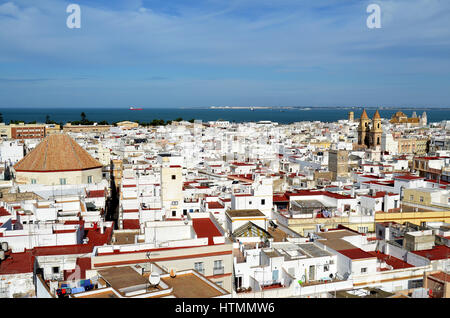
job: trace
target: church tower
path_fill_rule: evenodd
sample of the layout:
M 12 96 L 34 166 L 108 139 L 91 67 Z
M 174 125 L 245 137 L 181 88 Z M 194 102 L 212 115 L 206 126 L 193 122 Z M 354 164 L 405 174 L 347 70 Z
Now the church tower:
M 358 145 L 365 145 L 370 148 L 370 123 L 371 121 L 368 116 L 365 109 L 364 109 L 362 114 L 360 118 L 360 122 L 358 128 Z
M 421 117 L 420 121 L 422 126 L 426 126 L 427 124 L 427 115 L 425 111 L 424 111 Z
M 380 114 L 379 113 L 377 109 L 372 120 L 372 124 L 371 131 L 370 135 L 371 135 L 370 147 L 376 147 L 381 146 L 381 137 L 383 132 L 382 127 Z

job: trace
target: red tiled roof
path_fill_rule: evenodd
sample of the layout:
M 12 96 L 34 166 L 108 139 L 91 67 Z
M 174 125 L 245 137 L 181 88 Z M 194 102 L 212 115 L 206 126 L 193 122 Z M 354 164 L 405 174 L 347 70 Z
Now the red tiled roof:
M 431 160 L 437 160 L 449 158 L 450 157 L 442 156 L 443 157 L 435 156 L 433 157 L 431 156 L 427 157 L 416 157 L 415 159 Z
M 442 181 L 444 180 L 439 180 L 439 184 L 448 185 L 450 184 L 450 182 Z M 433 183 L 438 183 L 438 181 L 433 179 L 429 179 L 425 180 L 425 181 Z
M 289 202 L 289 198 L 285 195 L 284 194 L 282 195 L 273 195 L 273 202 Z
M 124 209 L 123 211 L 124 213 L 128 213 L 139 212 L 139 209 Z
M 233 164 L 231 165 L 240 166 L 253 166 L 256 164 L 250 163 L 234 162 L 230 164 Z
M 86 277 L 86 270 L 92 269 L 91 268 L 91 258 L 89 257 L 84 257 L 80 258 L 77 258 L 76 264 L 79 268 L 80 272 L 79 273 L 79 279 L 85 279 Z M 75 273 L 75 270 L 65 270 L 64 273 L 64 279 L 67 280 L 69 279 L 71 274 Z
M 14 165 L 15 171 L 34 171 L 39 172 L 62 171 L 76 171 L 97 168 L 101 168 L 103 165 L 95 159 L 74 140 L 66 134 L 54 134 L 48 136 L 42 141 L 20 161 Z
M 27 273 L 33 272 L 34 262 L 34 256 L 31 250 L 27 250 L 21 253 L 16 253 L 6 252 L 5 255 L 7 256 L 5 260 L 0 263 L 0 275 Z
M 7 216 L 11 215 L 4 207 L 0 207 L 0 216 Z
M 366 252 L 359 248 L 354 248 L 356 249 L 340 250 L 338 251 L 339 253 L 344 255 L 353 260 L 358 259 L 374 258 L 376 256 L 371 255 L 370 253 Z
M 74 229 L 70 229 L 66 230 L 54 230 L 53 233 L 56 234 L 72 233 L 76 232 L 78 230 Z
M 92 190 L 88 192 L 87 196 L 88 198 L 92 198 L 105 197 L 105 191 L 103 190 Z
M 124 219 L 123 222 L 123 229 L 140 229 L 140 223 L 138 219 Z
M 402 175 L 394 177 L 396 179 L 411 180 L 424 179 L 424 177 L 420 177 L 412 175 L 410 175 L 404 174 L 406 175 Z
M 194 218 L 193 220 L 192 218 L 193 224 L 193 226 L 198 238 L 203 238 L 208 237 L 208 243 L 209 245 L 213 245 L 213 237 L 216 236 L 223 236 L 214 224 L 209 218 Z
M 36 256 L 63 255 L 82 254 L 84 254 L 91 253 L 93 249 L 93 245 L 91 244 L 77 244 L 75 245 L 52 246 L 40 247 L 35 247 L 33 250 L 33 254 Z
M 411 252 L 415 254 L 426 258 L 430 260 L 430 261 L 437 260 L 446 259 L 450 257 L 450 248 L 444 245 L 440 245 L 442 246 L 435 246 L 433 249 L 416 251 Z
M 208 208 L 211 209 L 220 209 L 224 208 L 224 206 L 218 202 L 214 202 L 216 201 L 212 202 L 207 202 Z
M 376 192 L 374 196 L 368 195 L 361 195 L 363 196 L 371 198 L 380 198 L 385 196 L 386 195 L 391 196 L 395 196 L 400 194 L 392 193 L 387 193 L 383 191 L 378 191 L 380 192 Z
M 389 265 L 393 267 L 393 269 L 410 268 L 415 266 L 412 265 L 407 263 L 402 260 L 397 258 L 390 255 L 387 255 L 383 253 L 371 251 L 372 252 L 367 252 L 370 254 L 385 262 Z
M 446 273 L 442 272 L 437 272 L 439 273 L 430 274 L 429 276 L 433 277 L 434 278 L 438 279 L 442 281 L 450 282 L 450 275 Z

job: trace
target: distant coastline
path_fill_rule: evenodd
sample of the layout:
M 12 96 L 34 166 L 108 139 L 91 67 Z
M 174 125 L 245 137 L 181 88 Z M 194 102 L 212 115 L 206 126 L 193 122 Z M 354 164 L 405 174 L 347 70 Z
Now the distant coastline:
M 80 113 L 85 112 L 88 119 L 95 122 L 105 122 L 112 123 L 126 120 L 144 122 L 150 122 L 154 120 L 174 120 L 178 118 L 185 120 L 198 120 L 207 121 L 224 120 L 232 122 L 246 122 L 271 121 L 283 124 L 304 121 L 336 122 L 348 118 L 349 111 L 353 111 L 355 120 L 361 116 L 363 107 L 320 107 L 298 106 L 223 106 L 171 108 L 153 108 L 143 105 L 141 111 L 130 111 L 128 107 L 120 108 L 90 108 L 86 107 L 74 108 L 0 108 L 0 112 L 5 123 L 12 121 L 36 122 L 45 123 L 48 114 L 50 120 L 60 123 L 72 122 L 80 120 Z M 445 120 L 450 120 L 450 108 L 432 108 L 428 107 L 418 108 L 396 107 L 365 107 L 370 117 L 378 108 L 382 118 L 390 119 L 395 112 L 402 111 L 410 117 L 414 111 L 420 116 L 425 110 L 429 122 L 439 122 Z

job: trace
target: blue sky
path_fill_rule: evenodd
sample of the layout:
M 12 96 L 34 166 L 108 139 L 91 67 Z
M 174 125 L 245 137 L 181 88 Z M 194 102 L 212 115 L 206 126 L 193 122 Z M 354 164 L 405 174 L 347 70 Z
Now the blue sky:
M 133 104 L 148 107 L 168 107 L 250 105 L 281 106 L 290 105 L 313 106 L 450 106 L 450 0 L 440 0 L 191 0 L 74 0 L 70 1 L 52 0 L 0 0 L 0 107 L 126 107 Z M 380 4 L 382 14 L 382 29 L 368 29 L 366 7 L 372 3 Z M 70 2 L 81 5 L 81 29 L 68 29 L 66 7 Z

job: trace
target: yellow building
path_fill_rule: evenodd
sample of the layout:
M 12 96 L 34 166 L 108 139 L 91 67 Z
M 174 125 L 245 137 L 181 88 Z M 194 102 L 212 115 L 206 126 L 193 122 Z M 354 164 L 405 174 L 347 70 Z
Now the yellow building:
M 398 110 L 391 118 L 390 123 L 395 125 L 399 124 L 403 124 L 411 127 L 426 126 L 427 124 L 427 115 L 425 111 L 421 116 L 417 116 L 415 112 L 414 111 L 412 117 L 408 118 L 408 116 L 402 112 Z
M 118 127 L 120 127 L 125 130 L 131 129 L 139 127 L 139 124 L 135 122 L 129 121 L 124 121 L 116 123 L 117 128 Z
M 4 123 L 0 123 L 0 137 L 7 138 L 11 138 L 11 131 L 9 125 L 7 125 Z
M 11 139 L 29 139 L 44 138 L 46 135 L 46 128 L 44 124 L 26 124 L 22 122 L 16 124 L 11 124 L 7 125 L 4 123 L 0 123 L 0 137 Z
M 47 136 L 48 135 L 55 134 L 55 133 L 59 133 L 61 132 L 61 128 L 59 124 L 46 124 L 45 131 Z
M 116 187 L 119 187 L 120 186 L 123 174 L 123 161 L 120 159 L 113 159 L 111 160 L 112 166 L 112 172 L 114 179 L 114 180 Z
M 86 133 L 93 132 L 108 132 L 112 126 L 110 125 L 72 125 L 71 123 L 67 123 L 67 124 L 63 126 L 63 131 L 64 133 L 69 132 L 82 132 Z
M 329 141 L 322 141 L 318 142 L 310 142 L 309 145 L 316 147 L 316 150 L 320 149 L 323 150 L 328 150 L 330 148 L 331 144 L 331 142 Z
M 450 210 L 448 211 L 436 211 L 414 212 L 406 212 L 388 213 L 380 212 L 375 214 L 375 223 L 390 222 L 395 222 L 401 224 L 408 222 L 418 225 L 422 225 L 423 222 L 441 222 L 450 223 Z
M 433 210 L 450 210 L 449 200 L 449 196 L 448 191 L 443 189 L 437 188 L 412 188 L 410 189 L 404 189 L 403 194 L 403 204 L 425 210 L 429 208 Z
M 422 155 L 427 153 L 427 147 L 428 139 L 426 138 L 419 139 L 413 138 L 400 138 L 395 140 L 398 144 L 398 153 L 401 154 L 415 154 Z

